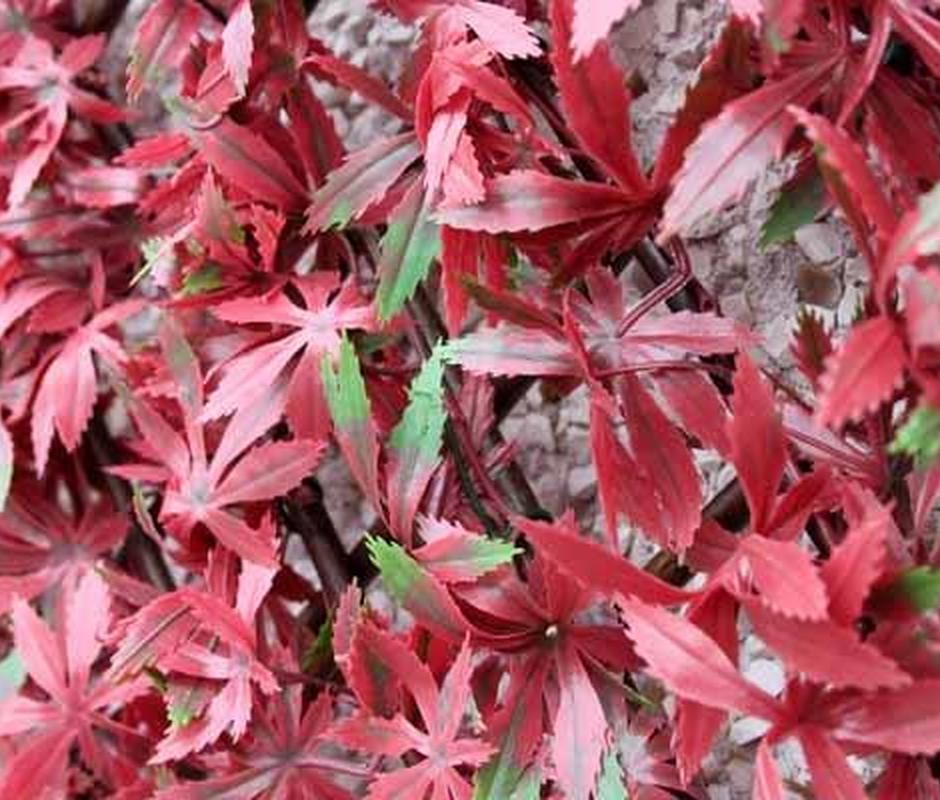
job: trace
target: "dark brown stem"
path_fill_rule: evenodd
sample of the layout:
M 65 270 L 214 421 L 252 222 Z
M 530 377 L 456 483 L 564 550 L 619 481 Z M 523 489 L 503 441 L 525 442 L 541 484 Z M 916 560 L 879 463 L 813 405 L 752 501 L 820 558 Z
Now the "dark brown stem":
M 91 455 L 98 468 L 94 473 L 102 479 L 116 507 L 126 514 L 131 523 L 131 529 L 124 543 L 121 555 L 133 568 L 135 572 L 163 591 L 172 591 L 175 587 L 175 583 L 166 563 L 160 546 L 145 534 L 133 513 L 131 495 L 125 483 L 120 479 L 108 472 L 105 467 L 117 463 L 110 438 L 101 419 L 95 415 L 90 424 L 86 436 Z
M 323 491 L 318 481 L 309 477 L 299 489 L 294 491 L 289 499 L 280 505 L 286 523 L 301 539 L 319 576 L 329 608 L 334 608 L 352 579 L 346 554 L 334 525 L 323 503 Z

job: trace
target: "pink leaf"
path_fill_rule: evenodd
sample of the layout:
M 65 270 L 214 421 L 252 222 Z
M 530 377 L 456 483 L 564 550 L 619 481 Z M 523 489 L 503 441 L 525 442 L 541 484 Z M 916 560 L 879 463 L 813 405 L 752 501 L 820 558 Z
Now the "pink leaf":
M 636 651 L 647 663 L 649 672 L 679 696 L 712 708 L 749 714 L 771 721 L 776 720 L 781 712 L 775 700 L 739 675 L 737 670 L 717 643 L 690 622 L 661 608 L 650 606 L 635 599 L 623 598 L 617 602 L 629 627 L 628 634 L 635 644 Z
M 343 165 L 333 170 L 322 187 L 317 191 L 307 212 L 307 230 L 314 232 L 335 227 L 341 228 L 356 219 L 372 206 L 382 200 L 392 186 L 418 157 L 420 153 L 414 134 L 407 133 L 399 136 L 381 140 L 350 155 Z
M 607 726 L 605 715 L 596 691 L 574 646 L 566 641 L 557 651 L 556 656 L 559 691 L 559 708 L 553 724 L 552 755 L 560 784 L 567 798 L 574 800 L 589 800 L 595 785 L 604 749 Z
M 772 753 L 771 747 L 765 739 L 760 742 L 757 752 L 753 800 L 785 800 L 785 790 Z
M 136 102 L 145 85 L 158 69 L 171 70 L 177 68 L 188 50 L 190 43 L 198 28 L 201 14 L 198 6 L 190 0 L 158 0 L 149 6 L 140 21 L 131 44 L 131 58 L 127 71 L 127 94 L 130 102 Z
M 806 105 L 813 102 L 830 78 L 837 55 L 804 68 L 729 103 L 719 115 L 708 123 L 687 152 L 684 164 L 664 209 L 661 238 L 666 239 L 677 233 L 684 233 L 706 214 L 718 211 L 740 196 L 748 185 L 781 155 L 795 124 L 787 109 L 791 104 Z
M 822 566 L 821 574 L 827 585 L 829 597 L 829 613 L 833 620 L 844 625 L 851 625 L 861 614 L 863 605 L 872 587 L 881 574 L 886 551 L 887 534 L 892 524 L 890 511 L 879 503 L 873 496 L 859 491 L 861 501 L 865 507 L 865 514 L 862 520 L 852 526 L 843 540 L 833 551 L 828 561 Z
M 272 499 L 285 494 L 313 472 L 322 457 L 324 449 L 323 444 L 304 441 L 287 442 L 268 442 L 249 451 L 234 467 L 216 489 L 213 499 L 217 505 L 224 506 Z
M 478 0 L 456 0 L 457 14 L 491 51 L 510 59 L 532 57 L 538 56 L 540 51 L 535 35 L 515 11 L 495 4 Z
M 654 507 L 653 513 L 660 519 L 666 538 L 660 540 L 663 545 L 680 552 L 686 550 L 691 544 L 701 519 L 702 494 L 698 474 L 688 449 L 680 434 L 669 421 L 638 378 L 628 374 L 621 378 L 620 400 L 630 439 L 630 448 L 639 468 L 649 479 L 653 494 L 644 501 Z M 656 531 L 648 531 L 652 536 Z
M 518 518 L 515 523 L 542 555 L 570 577 L 587 583 L 587 588 L 600 593 L 610 595 L 617 593 L 641 598 L 644 602 L 670 605 L 685 602 L 693 598 L 694 594 L 674 587 L 647 573 L 624 558 L 611 553 L 597 544 L 578 536 L 571 519 L 565 518 L 555 524 Z
M 758 636 L 779 655 L 789 669 L 802 674 L 814 681 L 837 687 L 854 687 L 866 690 L 903 687 L 911 682 L 911 678 L 896 663 L 870 644 L 860 642 L 856 633 L 852 629 L 840 627 L 828 621 L 801 621 L 772 612 L 756 602 L 751 601 L 746 604 L 749 617 Z
M 862 322 L 851 329 L 844 343 L 826 362 L 826 371 L 820 380 L 821 393 L 817 415 L 819 423 L 836 428 L 841 427 L 846 421 L 857 420 L 869 413 L 873 413 L 902 383 L 906 360 L 903 342 L 893 321 L 884 315 Z
M 739 556 L 738 567 L 739 577 L 746 583 L 752 583 L 757 592 L 759 601 L 775 612 L 799 619 L 812 620 L 826 619 L 828 601 L 825 584 L 820 577 L 808 553 L 794 542 L 776 541 L 757 535 L 749 535 L 742 540 L 738 549 Z
M 865 800 L 868 796 L 860 780 L 850 767 L 843 752 L 821 729 L 813 726 L 801 726 L 798 730 L 798 737 L 808 764 L 816 796 L 834 800 Z
M 630 98 L 621 70 L 615 65 L 606 46 L 595 41 L 587 56 L 588 48 L 580 52 L 575 44 L 578 62 L 572 58 L 572 23 L 576 25 L 585 18 L 584 3 L 575 4 L 574 0 L 553 0 L 550 6 L 553 38 L 552 58 L 562 106 L 574 134 L 583 150 L 605 168 L 625 191 L 641 194 L 647 189 L 646 179 L 631 149 Z M 608 7 L 620 5 L 615 2 L 606 2 L 591 12 L 591 19 L 603 26 Z M 632 0 L 624 5 L 633 5 Z
M 593 3 L 589 0 L 575 0 L 571 40 L 575 60 L 581 59 L 591 54 L 595 47 L 607 37 L 611 29 L 626 13 L 637 9 L 640 4 L 639 0 L 612 0 L 599 4 Z
M 12 605 L 12 614 L 13 634 L 17 649 L 27 671 L 36 684 L 54 698 L 64 702 L 67 693 L 66 682 L 66 674 L 67 666 L 52 631 L 37 615 L 27 602 L 17 598 Z
M 251 0 L 239 0 L 229 17 L 221 36 L 222 40 L 222 57 L 227 71 L 239 95 L 245 94 L 252 62 L 253 48 L 253 40 L 255 29 Z
M 285 210 L 298 210 L 303 207 L 307 192 L 277 150 L 257 133 L 224 117 L 216 126 L 195 134 L 201 156 L 223 176 L 251 196 Z
M 558 225 L 624 214 L 638 205 L 620 189 L 602 184 L 572 181 L 547 175 L 533 170 L 519 170 L 506 175 L 500 175 L 487 181 L 486 198 L 482 203 L 439 210 L 435 216 L 440 223 L 457 228 L 492 233 L 537 231 Z
M 867 744 L 894 752 L 912 755 L 931 754 L 940 749 L 940 680 L 929 679 L 915 682 L 904 688 L 863 696 L 854 695 L 838 698 L 825 708 L 825 718 L 831 720 L 830 727 L 834 738 L 851 743 Z
M 728 425 L 728 435 L 731 440 L 732 460 L 747 499 L 751 517 L 750 522 L 751 530 L 764 533 L 769 522 L 786 462 L 786 441 L 781 421 L 777 413 L 771 388 L 761 376 L 755 364 L 743 353 L 738 358 L 734 381 L 734 394 L 731 402 L 733 415 Z

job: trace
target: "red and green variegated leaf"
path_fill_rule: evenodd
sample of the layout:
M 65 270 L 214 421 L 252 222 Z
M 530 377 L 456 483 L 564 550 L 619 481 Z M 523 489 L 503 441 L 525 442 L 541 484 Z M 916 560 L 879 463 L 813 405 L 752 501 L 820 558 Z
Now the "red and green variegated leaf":
M 756 634 L 777 654 L 792 671 L 802 673 L 811 680 L 838 688 L 851 687 L 872 691 L 881 688 L 900 688 L 910 683 L 911 679 L 894 661 L 869 644 L 860 642 L 855 630 L 838 626 L 828 621 L 801 621 L 772 612 L 756 601 L 747 601 L 746 606 Z
M 197 3 L 186 0 L 157 0 L 146 11 L 137 27 L 131 46 L 131 58 L 128 65 L 126 89 L 129 101 L 136 102 L 145 85 L 153 79 L 158 72 L 162 71 L 168 75 L 177 68 L 187 53 L 191 42 L 199 27 L 201 13 Z
M 397 652 L 403 645 L 390 634 L 369 623 L 357 623 L 347 649 L 335 652 L 342 654 L 338 660 L 344 675 L 363 708 L 378 716 L 389 717 L 399 710 L 401 703 L 401 680 L 392 668 L 396 661 L 389 657 L 389 651 Z
M 440 223 L 457 228 L 491 233 L 537 231 L 560 225 L 622 215 L 635 209 L 638 205 L 619 188 L 596 183 L 572 181 L 531 170 L 521 170 L 490 179 L 486 185 L 486 198 L 482 203 L 439 210 L 434 216 Z
M 430 217 L 431 198 L 420 181 L 415 181 L 392 214 L 380 246 L 381 252 L 378 265 L 379 281 L 376 296 L 378 316 L 381 321 L 388 321 L 401 310 L 427 275 L 441 248 L 440 228 Z
M 493 375 L 568 376 L 578 374 L 578 363 L 566 341 L 545 331 L 508 325 L 493 328 L 486 328 L 449 342 L 444 346 L 445 358 L 474 374 Z
M 683 105 L 665 136 L 653 173 L 653 184 L 657 187 L 666 187 L 679 170 L 687 149 L 698 136 L 703 126 L 720 112 L 725 105 L 751 90 L 753 67 L 750 52 L 753 38 L 749 26 L 732 17 L 727 23 L 720 38 L 700 68 L 696 83 L 687 91 Z
M 592 53 L 595 47 L 605 39 L 615 24 L 626 14 L 640 7 L 640 0 L 608 0 L 602 3 L 596 3 L 589 0 L 575 0 L 573 21 L 570 25 L 571 31 L 571 45 L 575 59 L 581 59 Z
M 420 533 L 427 544 L 414 551 L 413 555 L 420 563 L 442 582 L 447 583 L 470 582 L 512 561 L 513 557 L 522 552 L 510 542 L 497 540 L 468 530 L 456 524 L 444 520 L 424 518 L 420 522 Z
M 931 754 L 940 749 L 940 679 L 928 679 L 915 682 L 904 688 L 865 695 L 850 695 L 838 696 L 822 712 L 829 722 L 828 727 L 836 739 L 850 743 L 867 744 L 894 752 L 912 755 Z
M 689 601 L 697 595 L 675 587 L 644 571 L 626 559 L 614 554 L 597 544 L 578 536 L 571 519 L 566 517 L 554 524 L 519 518 L 514 522 L 541 555 L 573 579 L 582 583 L 589 589 L 608 597 L 618 593 L 628 596 L 635 596 L 649 603 L 672 605 Z
M 738 198 L 752 181 L 781 155 L 796 123 L 787 110 L 791 104 L 806 105 L 812 103 L 830 79 L 836 61 L 834 57 L 813 64 L 729 103 L 719 115 L 707 123 L 688 151 L 672 192 L 664 208 L 661 239 L 686 231 L 707 214 L 721 209 Z
M 393 597 L 423 625 L 436 634 L 450 640 L 461 641 L 469 626 L 447 589 L 402 548 L 397 544 L 376 538 L 369 538 L 368 545 L 371 558 L 381 573 L 385 586 Z
M 559 783 L 568 799 L 575 800 L 589 800 L 595 787 L 606 742 L 607 722 L 600 700 L 574 644 L 564 639 L 555 654 L 555 666 L 559 690 L 559 703 L 552 730 L 552 755 Z
M 648 605 L 636 599 L 623 597 L 617 602 L 629 627 L 628 635 L 634 641 L 637 654 L 647 662 L 649 672 L 679 696 L 713 708 L 753 715 L 772 721 L 779 717 L 781 710 L 775 700 L 742 677 L 718 644 L 692 623 L 659 607 Z
M 389 442 L 389 457 L 386 492 L 390 528 L 399 539 L 410 547 L 413 537 L 413 521 L 428 483 L 437 466 L 446 417 L 442 384 L 444 369 L 442 350 L 438 345 L 424 364 L 409 388 L 409 401 L 400 421 L 392 431 Z
M 852 526 L 845 537 L 821 568 L 821 575 L 826 584 L 829 597 L 829 615 L 833 621 L 847 626 L 852 625 L 860 615 L 864 604 L 872 587 L 881 576 L 886 550 L 887 536 L 892 522 L 890 510 L 883 506 L 871 495 L 855 488 L 851 483 L 851 488 L 858 493 L 865 509 L 863 518 Z
M 689 451 L 681 435 L 664 414 L 640 380 L 632 375 L 626 374 L 620 380 L 620 401 L 628 431 L 632 454 L 640 471 L 648 477 L 653 494 L 644 501 L 654 506 L 654 512 L 660 520 L 656 530 L 646 531 L 652 536 L 666 535 L 660 542 L 671 549 L 681 552 L 690 546 L 701 520 L 702 492 L 698 474 Z
M 826 362 L 826 370 L 820 380 L 821 389 L 817 417 L 820 424 L 838 428 L 848 421 L 857 420 L 874 411 L 900 387 L 903 381 L 906 358 L 903 341 L 893 320 L 885 316 L 879 316 L 863 322 L 852 328 L 843 344 Z
M 646 179 L 631 149 L 630 97 L 621 69 L 613 62 L 607 44 L 596 42 L 590 53 L 575 62 L 572 50 L 572 26 L 584 14 L 579 14 L 574 0 L 552 0 L 550 10 L 553 38 L 551 58 L 560 95 L 560 101 L 572 131 L 582 149 L 605 169 L 625 191 L 641 195 L 647 188 Z M 596 11 L 591 16 L 604 16 Z
M 303 208 L 307 195 L 306 189 L 294 174 L 278 151 L 261 136 L 248 128 L 237 124 L 226 117 L 208 130 L 196 132 L 194 136 L 199 144 L 199 153 L 210 165 L 228 180 L 257 200 L 270 203 L 284 210 L 298 210 Z
M 315 194 L 307 213 L 306 230 L 312 232 L 333 228 L 343 228 L 385 197 L 391 187 L 420 155 L 420 150 L 414 133 L 408 133 L 380 141 L 350 155 L 342 165 L 331 172 L 325 183 Z
M 753 533 L 743 539 L 738 547 L 737 578 L 734 584 L 743 585 L 745 597 L 754 590 L 759 601 L 775 612 L 799 619 L 809 619 L 820 620 L 826 618 L 828 603 L 826 585 L 820 577 L 809 554 L 795 542 L 774 540 Z
M 750 511 L 750 524 L 753 531 L 764 532 L 769 522 L 786 463 L 786 440 L 781 420 L 777 412 L 771 387 L 761 376 L 757 367 L 744 353 L 737 358 L 737 368 L 734 379 L 734 392 L 731 403 L 733 415 L 728 425 L 728 434 L 731 441 L 732 461 L 743 487 Z
M 814 726 L 800 726 L 797 734 L 809 769 L 816 796 L 841 800 L 866 800 L 868 795 L 861 781 L 847 762 L 845 754 L 841 749 L 821 728 Z
M 338 370 L 334 371 L 330 356 L 325 356 L 322 362 L 322 381 L 334 426 L 334 436 L 353 475 L 362 490 L 377 511 L 381 510 L 381 504 L 378 477 L 378 434 L 354 345 L 345 336 L 340 345 Z

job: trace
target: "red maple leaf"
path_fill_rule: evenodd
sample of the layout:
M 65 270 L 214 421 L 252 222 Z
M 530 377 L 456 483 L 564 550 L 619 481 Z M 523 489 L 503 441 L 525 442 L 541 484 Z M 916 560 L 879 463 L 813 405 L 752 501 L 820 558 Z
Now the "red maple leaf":
M 0 793 L 9 797 L 39 796 L 43 791 L 64 791 L 70 748 L 77 744 L 82 761 L 100 778 L 112 785 L 135 771 L 135 766 L 109 744 L 109 738 L 115 734 L 135 736 L 135 732 L 110 716 L 109 711 L 116 704 L 126 703 L 149 690 L 146 682 L 137 680 L 118 685 L 91 677 L 102 647 L 101 638 L 108 620 L 110 601 L 107 587 L 96 573 L 88 572 L 80 577 L 72 576 L 62 584 L 57 606 L 60 621 L 55 632 L 21 598 L 14 601 L 12 610 L 13 632 L 19 654 L 37 691 L 17 694 L 0 702 L 0 735 L 20 737 L 22 746 L 6 764 L 0 779 Z
M 476 738 L 459 736 L 461 725 L 471 693 L 472 655 L 469 641 L 465 641 L 439 688 L 428 666 L 420 661 L 410 650 L 391 637 L 379 639 L 382 649 L 373 655 L 384 659 L 387 668 L 407 690 L 416 704 L 423 728 L 419 728 L 400 713 L 390 718 L 363 715 L 339 722 L 333 732 L 338 741 L 351 748 L 396 759 L 411 751 L 421 756 L 417 763 L 385 773 L 371 782 L 367 797 L 376 800 L 410 797 L 423 800 L 429 797 L 461 800 L 471 793 L 471 786 L 456 768 L 463 764 L 478 766 L 485 762 L 493 751 L 492 747 Z

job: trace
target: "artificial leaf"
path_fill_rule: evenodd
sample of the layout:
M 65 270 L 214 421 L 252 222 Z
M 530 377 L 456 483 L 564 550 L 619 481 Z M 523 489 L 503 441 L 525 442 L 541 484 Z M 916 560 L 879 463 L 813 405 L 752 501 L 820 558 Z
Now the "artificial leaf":
M 379 284 L 376 297 L 378 316 L 381 321 L 387 321 L 397 314 L 413 295 L 419 285 L 426 277 L 440 250 L 440 229 L 430 216 L 431 199 L 419 182 L 415 182 L 392 214 L 386 232 L 381 241 L 381 254 L 378 265 L 379 275 Z
M 439 635 L 454 640 L 462 638 L 467 626 L 461 613 L 444 586 L 403 549 L 399 545 L 373 537 L 368 543 L 371 558 L 378 568 L 390 593 L 423 624 Z
M 843 344 L 826 362 L 826 370 L 820 379 L 821 395 L 817 415 L 820 423 L 838 428 L 848 421 L 853 421 L 875 411 L 902 383 L 905 364 L 905 354 L 903 342 L 898 333 L 895 324 L 890 318 L 878 316 L 861 323 L 852 328 Z
M 409 392 L 409 402 L 400 420 L 392 432 L 389 442 L 390 459 L 387 474 L 387 495 L 390 525 L 393 532 L 408 545 L 412 540 L 413 521 L 429 481 L 437 466 L 446 417 L 442 394 L 442 383 L 444 371 L 443 349 L 437 346 L 412 383 Z
M 792 104 L 809 105 L 823 89 L 835 62 L 833 58 L 809 66 L 778 81 L 770 82 L 760 89 L 729 103 L 719 115 L 704 126 L 699 136 L 688 151 L 672 192 L 664 208 L 661 237 L 665 239 L 677 233 L 685 232 L 706 214 L 718 211 L 741 195 L 750 182 L 782 153 L 795 124 L 787 109 Z

